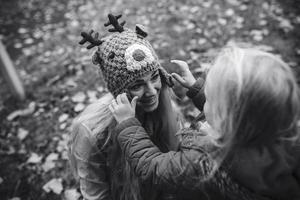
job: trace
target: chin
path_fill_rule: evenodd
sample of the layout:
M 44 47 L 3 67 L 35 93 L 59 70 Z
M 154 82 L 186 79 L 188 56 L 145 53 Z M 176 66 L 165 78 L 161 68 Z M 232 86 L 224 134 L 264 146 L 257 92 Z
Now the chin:
M 155 104 L 151 105 L 145 105 L 143 104 L 141 105 L 144 111 L 147 112 L 152 112 L 158 108 L 158 101 L 156 101 Z

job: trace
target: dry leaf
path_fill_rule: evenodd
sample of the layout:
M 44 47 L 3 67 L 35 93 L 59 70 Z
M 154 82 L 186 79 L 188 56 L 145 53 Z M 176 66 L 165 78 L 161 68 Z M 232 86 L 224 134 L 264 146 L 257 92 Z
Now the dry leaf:
M 17 117 L 20 116 L 26 116 L 32 114 L 34 112 L 36 105 L 36 103 L 35 102 L 31 102 L 26 109 L 18 110 L 13 112 L 7 116 L 7 120 L 10 121 L 11 121 Z
M 39 154 L 33 153 L 31 153 L 31 155 L 27 161 L 27 163 L 34 163 L 32 164 L 40 163 L 43 157 L 38 155 Z
M 62 130 L 63 130 L 67 127 L 67 123 L 63 123 L 59 125 L 59 129 Z
M 47 172 L 55 167 L 55 162 L 51 161 L 47 161 L 42 165 L 42 169 L 46 172 Z
M 69 118 L 69 115 L 65 113 L 61 115 L 60 114 L 58 121 L 61 123 L 65 121 Z
M 22 128 L 19 128 L 18 131 L 17 137 L 21 140 L 25 139 L 27 136 L 29 132 L 29 131 Z
M 81 194 L 75 189 L 67 189 L 69 190 L 65 190 L 64 195 L 64 196 L 66 200 L 78 200 L 80 198 Z
M 229 17 L 234 15 L 234 10 L 230 8 L 231 9 L 227 9 L 225 12 L 225 15 Z
M 94 102 L 98 100 L 97 96 L 97 92 L 96 91 L 92 91 L 91 90 L 87 91 L 87 93 L 88 99 L 90 103 Z
M 46 157 L 46 161 L 51 161 L 58 160 L 59 155 L 56 153 L 51 153 Z
M 47 192 L 47 193 L 51 191 L 55 193 L 56 194 L 61 194 L 61 193 L 63 190 L 62 179 L 60 178 L 56 179 L 55 177 L 54 179 L 52 179 L 43 186 L 43 190 Z
M 8 199 L 10 200 L 21 200 L 21 198 L 19 197 L 14 197 L 12 198 Z
M 79 112 L 83 110 L 84 110 L 85 106 L 83 103 L 78 103 L 74 108 L 74 109 L 75 112 Z
M 83 92 L 79 92 L 77 93 L 71 98 L 73 102 L 77 102 L 76 103 L 80 102 L 80 103 L 84 102 L 85 98 L 86 100 L 86 96 Z

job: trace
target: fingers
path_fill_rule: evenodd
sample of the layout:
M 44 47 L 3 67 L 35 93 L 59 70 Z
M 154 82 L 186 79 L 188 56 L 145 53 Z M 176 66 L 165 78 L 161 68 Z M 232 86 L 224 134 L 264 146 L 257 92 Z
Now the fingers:
M 138 98 L 136 95 L 132 100 L 131 103 L 131 107 L 135 110 Z
M 184 71 L 185 71 L 189 70 L 189 66 L 188 65 L 185 61 L 179 60 L 172 60 L 169 62 L 177 64 L 183 72 Z
M 119 96 L 121 96 L 121 99 L 122 103 L 130 104 L 130 102 L 129 101 L 126 93 L 123 93 Z
M 119 94 L 116 98 L 117 105 L 118 104 L 122 104 L 121 95 L 123 94 Z
M 182 86 L 186 86 L 186 82 L 181 76 L 176 73 L 173 73 L 171 74 L 174 79 L 179 82 Z
M 113 106 L 112 105 L 111 103 L 109 106 L 108 106 L 110 111 L 112 112 L 110 113 L 114 113 L 115 110 Z

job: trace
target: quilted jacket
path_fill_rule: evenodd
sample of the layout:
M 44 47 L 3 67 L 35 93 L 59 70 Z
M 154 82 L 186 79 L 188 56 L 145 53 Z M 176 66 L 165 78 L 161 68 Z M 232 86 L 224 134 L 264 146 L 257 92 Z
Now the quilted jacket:
M 234 158 L 225 161 L 216 173 L 213 178 L 206 181 L 209 173 L 213 166 L 204 147 L 198 145 L 192 140 L 183 140 L 182 144 L 191 143 L 187 149 L 187 145 L 181 145 L 180 151 L 171 151 L 163 154 L 149 139 L 145 131 L 140 125 L 138 119 L 132 118 L 123 122 L 116 127 L 119 142 L 122 150 L 136 173 L 144 180 L 151 180 L 154 184 L 162 187 L 167 190 L 172 190 L 177 192 L 181 199 L 281 199 L 290 199 L 295 200 L 300 198 L 300 143 L 292 144 L 288 142 L 277 141 L 270 146 L 265 146 L 259 149 L 248 147 L 243 148 L 235 154 Z M 193 100 L 200 109 L 203 108 L 203 104 L 198 102 L 204 102 L 203 88 L 198 85 L 193 88 L 192 94 Z

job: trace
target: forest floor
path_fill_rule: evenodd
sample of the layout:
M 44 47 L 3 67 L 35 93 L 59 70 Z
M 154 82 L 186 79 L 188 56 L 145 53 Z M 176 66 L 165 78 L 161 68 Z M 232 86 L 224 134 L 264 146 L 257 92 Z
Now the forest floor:
M 75 200 L 79 198 L 78 185 L 73 177 L 68 164 L 66 146 L 72 119 L 89 104 L 107 92 L 91 61 L 92 52 L 77 44 L 80 40 L 80 32 L 93 29 L 99 32 L 101 36 L 108 33 L 103 25 L 107 20 L 107 13 L 122 14 L 128 28 L 134 28 L 135 24 L 143 24 L 149 28 L 149 38 L 160 59 L 162 64 L 169 72 L 176 71 L 176 66 L 170 64 L 170 59 L 182 59 L 187 61 L 196 77 L 205 68 L 224 45 L 232 43 L 258 48 L 278 55 L 292 67 L 299 78 L 300 72 L 299 64 L 300 60 L 300 7 L 296 0 L 286 1 L 267 0 L 263 1 L 237 0 L 189 0 L 151 0 L 118 0 L 114 1 L 104 0 L 99 1 L 75 0 L 58 1 L 16 0 L 7 1 L 1 0 L 0 15 L 0 35 L 14 63 L 26 90 L 26 99 L 21 101 L 14 98 L 4 78 L 0 76 L 0 184 L 0 193 L 1 199 L 26 200 L 36 199 L 43 200 L 50 199 L 54 200 L 58 199 Z M 179 101 L 179 105 L 187 117 L 193 117 L 198 113 L 192 107 Z M 183 90 L 176 86 L 175 93 L 184 99 Z

